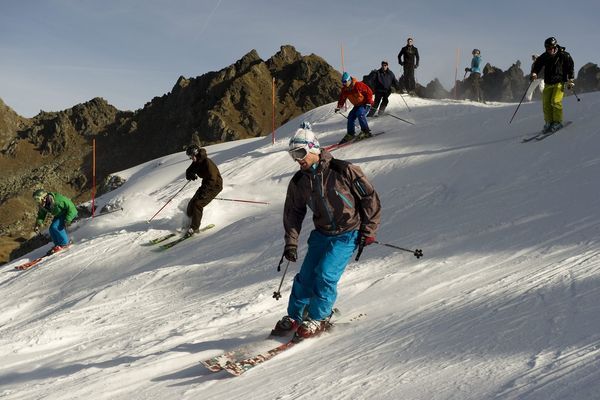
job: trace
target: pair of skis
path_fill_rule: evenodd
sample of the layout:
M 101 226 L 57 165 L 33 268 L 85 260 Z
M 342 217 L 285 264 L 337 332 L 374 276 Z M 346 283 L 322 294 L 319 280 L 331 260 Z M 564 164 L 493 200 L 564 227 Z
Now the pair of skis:
M 179 238 L 173 241 L 167 243 L 163 243 L 177 235 L 174 233 L 169 233 L 169 234 L 149 240 L 145 245 L 147 246 L 151 246 L 159 244 L 158 251 L 163 251 L 169 249 L 182 242 L 192 237 L 192 235 L 185 234 Z M 214 228 L 216 226 L 213 224 L 209 224 L 198 231 L 203 232 L 210 229 Z
M 366 314 L 361 313 L 354 316 L 345 322 L 332 322 L 333 317 L 341 316 L 340 311 L 335 307 L 332 313 L 323 326 L 321 330 L 314 335 L 307 339 L 299 338 L 294 331 L 290 331 L 286 336 L 276 336 L 272 334 L 266 338 L 225 352 L 221 354 L 202 361 L 200 363 L 212 372 L 225 371 L 234 376 L 239 376 L 251 369 L 259 365 L 290 349 L 306 340 L 311 340 L 320 336 L 324 333 L 331 331 L 335 328 L 360 319 L 366 316 Z
M 535 135 L 527 137 L 523 139 L 522 138 L 522 143 L 524 143 L 532 141 L 540 141 L 554 134 L 570 125 L 573 121 L 566 121 L 561 129 L 555 131 L 543 132 L 538 133 Z
M 28 262 L 19 265 L 14 267 L 17 270 L 26 270 L 37 265 L 48 258 L 58 253 L 68 249 L 71 246 L 66 246 L 64 249 L 58 252 L 50 254 L 47 254 L 43 256 L 34 259 Z
M 345 147 L 355 143 L 375 137 L 386 133 L 385 131 L 382 131 L 374 133 L 369 137 L 368 137 L 361 139 L 356 139 L 356 138 L 343 143 L 338 143 L 329 145 L 324 147 L 325 150 L 329 151 L 333 151 L 337 149 Z
M 307 339 L 300 339 L 294 332 L 290 332 L 293 336 L 288 335 L 283 337 L 272 335 L 261 341 L 228 351 L 221 354 L 202 361 L 200 363 L 212 372 L 225 371 L 234 376 L 239 376 L 251 369 L 271 359 L 281 353 L 288 350 Z M 333 323 L 327 321 L 322 329 L 315 334 L 310 339 L 318 337 L 324 333 L 331 330 Z M 282 343 L 279 341 L 282 339 L 287 340 Z

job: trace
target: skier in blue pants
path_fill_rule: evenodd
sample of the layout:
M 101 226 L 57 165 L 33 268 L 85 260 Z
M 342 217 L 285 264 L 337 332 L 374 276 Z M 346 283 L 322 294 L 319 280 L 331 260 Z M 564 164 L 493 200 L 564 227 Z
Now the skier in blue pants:
M 312 211 L 315 228 L 311 233 L 308 242 L 308 252 L 294 281 L 288 305 L 287 315 L 277 322 L 272 334 L 281 335 L 294 330 L 297 338 L 301 339 L 313 336 L 326 326 L 325 322 L 331 313 L 337 297 L 337 284 L 357 246 L 366 246 L 374 243 L 380 220 L 381 204 L 377 193 L 360 168 L 348 162 L 334 159 L 330 153 L 320 148 L 317 138 L 310 129 L 299 129 L 289 143 L 289 153 L 294 160 L 299 163 L 300 169 L 293 177 L 288 187 L 284 210 L 285 245 L 284 256 L 288 261 L 297 262 L 298 237 L 308 208 Z
M 337 284 L 349 261 L 357 247 L 358 231 L 354 230 L 339 235 L 329 236 L 314 230 L 310 235 L 308 242 L 308 252 L 302 264 L 300 271 L 296 276 L 288 306 L 288 315 L 298 321 L 302 320 L 302 315 L 305 309 L 313 320 L 324 320 L 330 315 L 337 296 Z

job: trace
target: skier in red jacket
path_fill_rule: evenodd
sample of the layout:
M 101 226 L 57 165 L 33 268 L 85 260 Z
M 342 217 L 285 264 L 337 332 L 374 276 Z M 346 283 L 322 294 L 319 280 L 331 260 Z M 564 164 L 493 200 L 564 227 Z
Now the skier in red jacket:
M 342 85 L 343 85 L 335 112 L 338 112 L 344 105 L 346 100 L 349 100 L 354 106 L 348 115 L 347 128 L 347 133 L 340 142 L 340 144 L 356 139 L 363 139 L 371 136 L 371 132 L 366 117 L 370 109 L 374 102 L 373 97 L 373 93 L 370 87 L 364 83 L 358 81 L 346 72 L 342 76 Z M 361 132 L 357 137 L 355 134 L 355 122 L 357 118 L 361 127 Z

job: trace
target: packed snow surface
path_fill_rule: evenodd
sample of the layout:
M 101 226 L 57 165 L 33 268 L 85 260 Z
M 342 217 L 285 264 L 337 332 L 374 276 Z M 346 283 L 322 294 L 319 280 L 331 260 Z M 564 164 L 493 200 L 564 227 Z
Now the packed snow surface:
M 127 183 L 96 200 L 98 205 L 121 205 L 124 211 L 79 222 L 72 228 L 73 247 L 27 271 L 17 271 L 13 267 L 46 253 L 50 244 L 0 268 L 0 399 L 10 399 L 440 399 L 600 399 L 600 92 L 565 98 L 565 119 L 574 123 L 543 141 L 521 143 L 521 139 L 538 131 L 544 124 L 540 102 L 524 103 L 512 123 L 508 124 L 517 104 L 479 104 L 466 101 L 437 101 L 406 97 L 410 112 L 399 95 L 392 95 L 388 112 L 416 124 L 412 126 L 388 115 L 369 120 L 373 131 L 386 134 L 334 151 L 333 156 L 359 164 L 378 190 L 384 210 L 377 240 L 409 249 L 422 248 L 424 258 L 376 244 L 366 248 L 360 261 L 350 263 L 339 284 L 339 327 L 317 339 L 307 341 L 239 377 L 207 371 L 199 362 L 228 349 L 263 339 L 285 311 L 291 283 L 300 263 L 291 264 L 282 286 L 283 300 L 273 299 L 283 273 L 276 270 L 283 250 L 282 212 L 287 185 L 298 167 L 286 153 L 288 139 L 302 121 L 310 121 L 322 145 L 334 144 L 345 135 L 346 118 L 333 112 L 334 103 L 313 110 L 277 129 L 275 143 L 268 137 L 232 142 L 206 147 L 210 158 L 216 162 L 225 180 L 221 198 L 269 202 L 268 206 L 214 199 L 204 211 L 203 225 L 214 223 L 216 227 L 161 253 L 146 241 L 185 226 L 184 209 L 200 182 L 192 181 L 148 224 L 150 217 L 183 187 L 188 160 L 183 152 L 166 156 L 118 173 Z M 309 213 L 305 221 L 298 256 L 304 257 L 306 239 L 313 226 Z

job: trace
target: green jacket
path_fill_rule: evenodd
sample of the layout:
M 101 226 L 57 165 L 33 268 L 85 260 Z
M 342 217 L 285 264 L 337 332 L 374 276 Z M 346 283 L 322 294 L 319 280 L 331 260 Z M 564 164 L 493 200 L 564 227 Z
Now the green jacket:
M 50 209 L 40 207 L 37 217 L 36 221 L 36 225 L 42 225 L 44 222 L 49 211 L 53 216 L 60 218 L 64 220 L 66 224 L 70 223 L 77 217 L 78 213 L 76 207 L 72 201 L 68 198 L 58 193 L 49 192 L 48 195 L 53 197 L 53 201 L 51 205 L 50 204 Z

